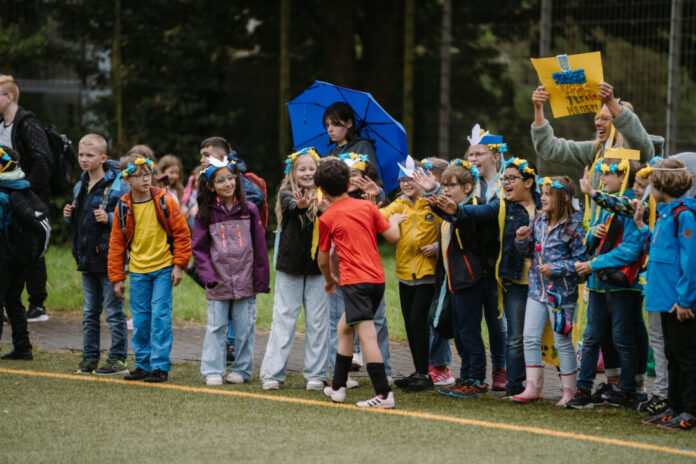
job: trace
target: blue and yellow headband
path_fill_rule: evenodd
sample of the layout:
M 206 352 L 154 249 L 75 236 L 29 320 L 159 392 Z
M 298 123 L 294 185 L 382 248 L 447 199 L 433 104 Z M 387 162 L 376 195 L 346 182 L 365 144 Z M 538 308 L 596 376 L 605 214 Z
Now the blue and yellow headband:
M 338 160 L 343 161 L 349 168 L 354 169 L 361 171 L 365 171 L 366 170 L 369 159 L 367 155 L 354 153 L 345 153 L 338 156 Z
M 428 159 L 430 158 L 425 158 L 421 160 L 421 164 L 428 170 L 430 170 L 437 169 L 441 171 L 444 171 L 444 169 L 436 166 L 432 164 L 432 162 Z
M 129 163 L 124 171 L 122 171 L 123 177 L 126 178 L 133 174 L 138 166 L 142 165 L 146 165 L 149 169 L 151 174 L 154 170 L 154 164 L 152 160 L 146 158 L 138 157 L 133 163 Z
M 3 166 L 1 170 L 0 168 L 0 173 L 13 170 L 16 165 L 16 162 L 3 150 L 5 149 L 0 148 L 0 160 L 2 160 L 3 164 Z
M 656 156 L 650 160 L 647 167 L 640 169 L 636 174 L 636 176 L 638 176 L 642 178 L 647 178 L 654 171 L 653 166 L 656 163 L 663 160 L 663 158 L 659 156 Z
M 568 188 L 564 186 L 557 180 L 552 181 L 550 177 L 543 177 L 538 180 L 539 187 L 548 185 L 552 188 L 563 190 L 568 194 L 572 200 L 573 196 Z
M 316 150 L 312 147 L 304 148 L 290 155 L 288 155 L 285 161 L 285 167 L 284 174 L 289 173 L 296 159 L 300 156 L 304 155 L 308 155 L 312 157 L 318 164 L 320 160 L 320 157 Z
M 503 169 L 511 166 L 511 165 L 517 168 L 524 177 L 529 178 L 535 178 L 536 174 L 533 168 L 528 164 L 527 160 L 515 157 L 504 162 Z
M 596 172 L 600 174 L 616 174 L 619 172 L 628 172 L 630 168 L 629 160 L 623 158 L 618 164 L 612 163 L 606 163 L 602 160 L 598 161 L 595 167 Z
M 234 173 L 236 162 L 232 160 L 226 159 L 220 160 L 210 157 L 210 166 L 204 171 L 207 182 L 219 168 L 227 168 Z
M 449 164 L 449 166 L 460 166 L 470 171 L 474 178 L 476 183 L 480 182 L 479 181 L 479 172 L 477 167 L 471 163 L 458 158 L 453 160 Z

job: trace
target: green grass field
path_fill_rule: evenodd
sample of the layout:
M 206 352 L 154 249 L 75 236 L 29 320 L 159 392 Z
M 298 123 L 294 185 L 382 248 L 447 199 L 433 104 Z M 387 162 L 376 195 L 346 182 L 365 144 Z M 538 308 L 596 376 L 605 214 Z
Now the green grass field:
M 0 463 L 45 462 L 341 462 L 468 462 L 486 463 L 547 462 L 551 463 L 638 462 L 696 462 L 696 433 L 669 432 L 642 425 L 636 413 L 612 409 L 593 411 L 566 411 L 547 403 L 522 406 L 488 396 L 460 401 L 429 392 L 396 395 L 397 414 L 380 414 L 369 411 L 334 408 L 320 393 L 303 391 L 304 379 L 291 375 L 285 388 L 277 392 L 263 392 L 258 381 L 239 386 L 204 387 L 196 365 L 175 365 L 168 385 L 192 386 L 201 391 L 180 391 L 134 385 L 51 378 L 0 372 L 0 437 Z M 34 362 L 1 362 L 0 368 L 69 374 L 78 360 L 76 355 L 38 352 Z M 574 438 L 550 436 L 554 431 L 640 443 L 673 449 L 692 450 L 689 456 Z M 361 387 L 348 393 L 349 404 L 373 395 L 369 383 L 364 380 Z M 551 430 L 534 433 L 522 430 L 500 429 L 500 423 Z M 294 404 L 269 398 L 312 399 L 320 404 Z M 255 395 L 250 397 L 209 394 L 205 391 L 241 392 Z M 449 422 L 460 419 L 487 422 L 474 425 Z

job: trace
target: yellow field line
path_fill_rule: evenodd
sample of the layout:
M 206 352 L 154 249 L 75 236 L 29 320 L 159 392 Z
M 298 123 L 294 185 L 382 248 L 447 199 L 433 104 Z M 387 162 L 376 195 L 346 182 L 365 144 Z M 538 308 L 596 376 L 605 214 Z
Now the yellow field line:
M 509 431 L 524 432 L 540 435 L 572 439 L 664 453 L 696 457 L 696 451 L 666 447 L 640 442 L 635 442 L 542 428 L 476 420 L 422 412 L 391 409 L 357 408 L 357 406 L 336 403 L 283 396 L 206 388 L 202 387 L 194 387 L 160 383 L 131 382 L 123 380 L 91 376 L 85 376 L 26 370 L 20 370 L 0 368 L 1 373 L 93 382 L 97 382 L 180 391 L 201 393 L 267 400 L 307 405 L 337 408 L 391 415 L 447 422 Z

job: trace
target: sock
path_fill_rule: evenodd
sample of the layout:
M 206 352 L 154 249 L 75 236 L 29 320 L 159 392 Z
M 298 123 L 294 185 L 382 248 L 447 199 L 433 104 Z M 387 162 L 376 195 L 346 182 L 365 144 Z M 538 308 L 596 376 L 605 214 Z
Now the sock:
M 366 368 L 376 394 L 384 398 L 388 395 L 391 390 L 389 386 L 388 380 L 386 375 L 384 363 L 367 363 Z
M 334 374 L 332 382 L 332 387 L 335 391 L 344 386 L 345 388 L 349 370 L 351 366 L 352 359 L 352 355 L 346 356 L 337 353 L 336 358 L 335 365 Z

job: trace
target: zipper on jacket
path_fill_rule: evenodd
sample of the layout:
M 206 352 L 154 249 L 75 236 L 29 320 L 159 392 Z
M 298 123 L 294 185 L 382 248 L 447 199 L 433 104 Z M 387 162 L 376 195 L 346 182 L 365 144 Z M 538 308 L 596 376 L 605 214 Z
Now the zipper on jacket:
M 239 225 L 237 223 L 237 232 L 240 249 L 241 248 L 243 247 L 243 244 L 241 232 Z
M 221 230 L 222 244 L 224 249 L 227 249 L 226 240 L 225 230 L 224 226 L 225 225 L 221 226 Z
M 414 222 L 412 234 L 412 243 L 414 244 L 412 255 L 411 264 L 412 262 L 412 275 L 415 279 L 416 271 L 415 264 L 416 252 L 416 248 L 418 248 L 418 244 L 414 241 L 416 241 L 417 218 L 417 212 L 415 209 L 415 204 L 414 206 Z
M 463 255 L 463 259 L 464 259 L 468 270 L 470 275 L 471 280 L 475 279 L 474 278 L 474 276 L 468 260 L 466 256 L 467 255 Z

